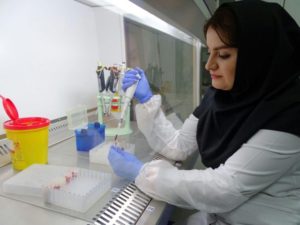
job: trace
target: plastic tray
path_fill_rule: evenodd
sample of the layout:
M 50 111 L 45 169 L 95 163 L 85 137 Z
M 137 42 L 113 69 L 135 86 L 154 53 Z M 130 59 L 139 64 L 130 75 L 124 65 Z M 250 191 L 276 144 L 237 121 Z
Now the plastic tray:
M 111 174 L 80 168 L 35 164 L 20 172 L 3 183 L 3 190 L 5 193 L 32 196 L 41 197 L 41 200 L 58 206 L 81 212 L 85 212 L 99 199 L 104 195 L 111 186 Z

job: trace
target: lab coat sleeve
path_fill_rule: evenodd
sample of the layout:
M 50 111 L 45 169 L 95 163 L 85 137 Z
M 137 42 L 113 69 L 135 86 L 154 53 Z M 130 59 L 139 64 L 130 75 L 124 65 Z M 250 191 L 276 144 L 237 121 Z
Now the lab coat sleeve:
M 222 165 L 215 169 L 209 168 L 202 170 L 180 170 L 163 160 L 158 160 L 147 163 L 143 166 L 138 176 L 135 181 L 137 186 L 144 192 L 155 199 L 161 200 L 180 207 L 198 209 L 210 213 L 218 213 L 227 212 L 244 203 L 250 198 L 268 187 L 283 175 L 300 160 L 300 138 L 291 134 L 275 131 L 265 130 L 261 130 L 256 134 Z
M 138 104 L 136 107 L 136 112 L 137 124 L 139 129 L 145 136 L 150 146 L 153 150 L 170 159 L 175 160 L 183 160 L 187 158 L 191 153 L 197 150 L 196 133 L 197 128 L 198 120 L 195 116 L 191 114 L 185 121 L 181 129 L 180 130 L 176 130 L 170 121 L 166 117 L 161 109 L 161 95 L 154 95 L 149 101 L 143 104 Z

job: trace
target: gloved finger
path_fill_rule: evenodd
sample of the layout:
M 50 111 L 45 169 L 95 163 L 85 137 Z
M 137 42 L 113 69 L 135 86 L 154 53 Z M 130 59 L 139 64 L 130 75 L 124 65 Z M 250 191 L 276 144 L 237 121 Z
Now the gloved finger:
M 122 158 L 122 160 L 126 160 L 126 161 L 128 160 L 137 159 L 135 155 L 131 153 L 130 153 L 123 148 L 113 145 L 111 146 L 111 150 L 117 152 L 117 156 L 116 157 L 120 158 L 118 159 Z
M 116 151 L 121 150 L 121 148 L 114 144 L 113 143 L 110 147 L 111 150 Z
M 118 148 L 117 151 L 118 152 L 120 156 L 124 157 L 125 156 L 124 152 L 124 148 Z
M 124 157 L 123 156 L 118 150 L 119 149 L 114 148 L 110 148 L 110 150 L 108 154 L 108 159 L 110 162 L 112 164 L 117 161 L 123 160 Z
M 129 156 L 130 158 L 132 154 L 127 151 L 123 148 L 115 145 L 111 145 L 111 148 L 110 146 L 111 151 L 115 151 L 116 152 L 118 156 L 116 157 L 123 158 L 126 160 L 127 160 Z M 133 156 L 135 157 L 134 154 Z
M 115 145 L 111 145 L 110 147 L 109 154 L 111 154 L 111 156 L 117 157 L 121 157 L 123 156 L 119 153 L 122 152 L 122 149 L 118 147 Z
M 123 148 L 119 148 L 115 150 L 118 152 L 120 158 L 121 157 L 124 158 L 122 159 L 127 161 L 129 160 L 136 159 L 136 156 L 133 154 L 127 151 Z
M 136 77 L 127 77 L 129 78 L 125 78 L 122 80 L 122 84 L 124 83 L 131 82 L 129 83 L 134 83 L 138 81 L 139 79 Z
M 122 87 L 123 91 L 126 91 L 126 89 L 133 85 L 136 81 L 131 80 L 131 81 L 124 82 L 122 83 Z
M 125 73 L 125 75 L 133 74 L 137 74 L 140 72 L 134 69 L 129 69 L 131 70 L 127 70 Z
M 109 149 L 109 152 L 118 152 L 118 147 L 115 145 L 111 145 Z
M 125 157 L 126 156 L 125 152 L 126 153 L 124 150 L 124 148 L 114 145 L 111 146 L 112 151 L 116 151 L 119 155 L 119 157 Z
M 123 81 L 122 84 L 122 89 L 125 90 L 129 87 L 133 85 L 133 84 L 137 82 L 136 80 L 125 80 L 127 81 Z
M 123 80 L 132 79 L 139 80 L 141 77 L 139 73 L 137 72 L 135 73 L 125 74 L 124 78 L 123 79 Z
M 111 166 L 114 167 L 115 166 L 116 158 L 118 158 L 118 157 L 114 151 L 110 150 L 108 154 L 107 158 Z
M 141 77 L 145 77 L 145 75 L 144 70 L 140 69 L 142 68 L 136 67 L 135 70 L 139 73 Z

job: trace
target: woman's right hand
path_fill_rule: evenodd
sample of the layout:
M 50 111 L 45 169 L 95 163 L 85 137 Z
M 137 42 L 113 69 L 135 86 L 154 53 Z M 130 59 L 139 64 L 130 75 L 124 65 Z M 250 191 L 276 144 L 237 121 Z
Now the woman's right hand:
M 153 95 L 151 90 L 150 87 L 149 83 L 143 70 L 137 67 L 133 69 L 131 69 L 125 72 L 122 84 L 122 89 L 125 91 L 127 91 L 125 90 L 136 82 L 139 82 L 136 89 L 134 96 L 140 103 L 144 103 L 148 101 Z

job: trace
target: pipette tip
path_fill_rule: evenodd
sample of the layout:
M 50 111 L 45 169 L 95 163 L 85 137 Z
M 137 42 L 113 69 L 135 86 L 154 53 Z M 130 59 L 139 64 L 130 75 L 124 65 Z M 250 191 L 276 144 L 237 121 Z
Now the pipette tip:
M 117 142 L 118 134 L 116 134 L 114 140 L 116 146 L 117 144 Z
M 118 127 L 118 128 L 122 128 L 121 127 L 123 123 L 123 119 L 122 118 L 119 120 Z

